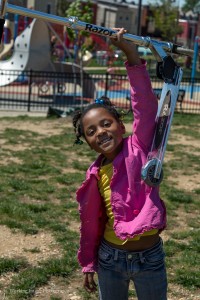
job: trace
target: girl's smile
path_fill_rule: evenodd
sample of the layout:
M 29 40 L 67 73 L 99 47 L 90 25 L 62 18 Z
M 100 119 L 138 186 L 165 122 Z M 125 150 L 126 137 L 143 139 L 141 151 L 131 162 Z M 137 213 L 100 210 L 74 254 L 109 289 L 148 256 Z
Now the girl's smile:
M 85 138 L 90 147 L 96 151 L 96 152 L 104 154 L 107 159 L 113 160 L 118 153 L 120 152 L 122 144 L 123 139 L 123 135 L 125 132 L 125 128 L 121 120 L 117 121 L 115 117 L 104 108 L 94 108 L 87 112 L 82 121 L 84 133 Z

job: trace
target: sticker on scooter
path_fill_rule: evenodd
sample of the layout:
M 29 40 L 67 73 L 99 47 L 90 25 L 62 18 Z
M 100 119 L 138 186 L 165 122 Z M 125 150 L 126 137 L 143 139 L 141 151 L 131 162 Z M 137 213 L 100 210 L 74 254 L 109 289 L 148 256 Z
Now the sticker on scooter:
M 161 145 L 163 141 L 164 136 L 167 130 L 168 123 L 168 119 L 170 115 L 171 99 L 171 94 L 170 90 L 169 90 L 166 95 L 162 106 L 160 114 L 158 117 L 157 123 L 155 136 L 154 145 L 155 146 L 153 150 L 158 150 Z

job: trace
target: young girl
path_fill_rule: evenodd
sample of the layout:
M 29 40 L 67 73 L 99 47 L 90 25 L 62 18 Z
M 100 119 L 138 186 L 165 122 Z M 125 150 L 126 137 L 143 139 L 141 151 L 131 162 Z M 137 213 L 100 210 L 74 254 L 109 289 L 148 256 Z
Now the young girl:
M 141 179 L 141 168 L 145 163 L 151 144 L 155 128 L 155 119 L 157 111 L 157 101 L 152 89 L 145 62 L 140 60 L 134 44 L 123 40 L 124 29 L 114 29 L 118 32 L 117 37 L 112 43 L 123 51 L 128 59 L 125 63 L 131 88 L 131 99 L 134 116 L 133 129 L 133 135 L 123 138 L 125 131 L 120 115 L 112 105 L 109 100 L 103 97 L 86 107 L 83 112 L 79 112 L 74 116 L 73 121 L 77 139 L 77 143 L 81 143 L 80 137 L 83 137 L 90 147 L 100 154 L 96 161 L 91 165 L 86 174 L 86 179 L 76 193 L 79 204 L 81 224 L 81 230 L 80 247 L 78 253 L 78 259 L 83 269 L 84 277 L 84 287 L 90 292 L 96 291 L 96 285 L 93 274 L 97 272 L 98 277 L 99 299 L 104 300 L 127 300 L 130 280 L 134 282 L 138 300 L 167 300 L 167 282 L 162 241 L 159 235 L 166 225 L 165 206 L 159 196 L 158 187 L 149 187 Z

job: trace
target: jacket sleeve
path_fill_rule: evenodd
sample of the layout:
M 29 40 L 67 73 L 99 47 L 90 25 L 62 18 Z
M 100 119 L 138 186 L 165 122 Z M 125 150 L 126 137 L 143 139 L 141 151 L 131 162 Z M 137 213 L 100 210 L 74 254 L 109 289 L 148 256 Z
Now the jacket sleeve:
M 79 209 L 81 222 L 80 235 L 80 245 L 78 253 L 78 260 L 82 268 L 82 272 L 97 272 L 97 262 L 99 245 L 101 240 L 104 229 L 105 223 L 105 215 L 102 200 L 100 195 L 97 190 L 97 185 L 94 181 L 97 179 L 93 176 L 88 180 L 87 180 L 77 193 L 77 199 L 79 203 Z
M 130 66 L 126 61 L 125 64 L 130 84 L 131 89 L 130 94 L 131 92 L 131 104 L 133 112 L 134 117 L 133 126 L 133 141 L 138 147 L 143 149 L 146 152 L 148 152 L 151 145 L 154 133 L 155 127 L 155 120 L 158 106 L 158 102 L 152 88 L 150 79 L 148 73 L 146 69 L 146 62 L 142 59 L 142 65 L 138 65 Z

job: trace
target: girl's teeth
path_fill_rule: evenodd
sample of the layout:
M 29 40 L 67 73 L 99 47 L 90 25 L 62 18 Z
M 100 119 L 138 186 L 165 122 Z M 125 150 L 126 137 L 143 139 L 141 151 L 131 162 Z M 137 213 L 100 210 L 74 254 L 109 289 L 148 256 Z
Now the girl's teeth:
M 105 143 L 111 139 L 108 139 L 110 138 L 106 139 L 102 141 L 101 140 L 101 144 Z

